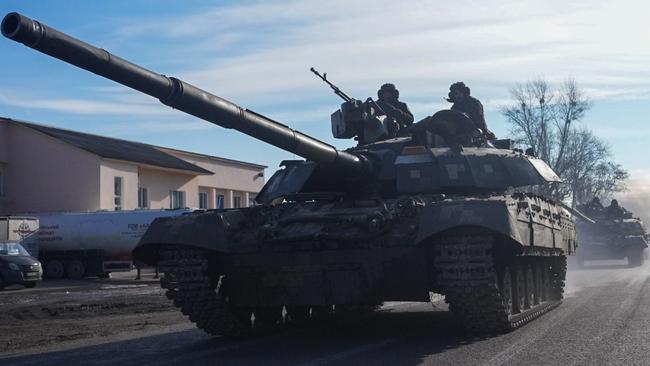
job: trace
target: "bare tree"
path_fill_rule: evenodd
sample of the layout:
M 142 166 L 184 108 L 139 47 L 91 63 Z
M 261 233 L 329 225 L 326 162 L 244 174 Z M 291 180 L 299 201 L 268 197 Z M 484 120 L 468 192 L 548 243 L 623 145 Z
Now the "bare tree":
M 510 90 L 514 101 L 511 105 L 502 108 L 502 112 L 511 126 L 511 132 L 518 146 L 532 148 L 536 155 L 548 163 L 564 180 L 566 184 L 552 185 L 545 193 L 561 200 L 572 196 L 574 205 L 589 200 L 595 196 L 605 196 L 613 192 L 623 190 L 628 174 L 622 167 L 611 161 L 611 153 L 608 145 L 579 123 L 592 105 L 585 94 L 578 86 L 574 79 L 569 78 L 555 91 L 547 81 L 540 79 L 517 85 Z

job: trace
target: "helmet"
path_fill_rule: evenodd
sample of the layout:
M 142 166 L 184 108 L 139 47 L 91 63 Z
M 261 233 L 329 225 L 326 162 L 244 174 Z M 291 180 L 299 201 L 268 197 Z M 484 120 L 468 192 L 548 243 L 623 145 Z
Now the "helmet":
M 399 98 L 399 90 L 397 89 L 396 88 L 394 84 L 390 83 L 384 83 L 380 88 L 377 93 L 379 99 L 383 98 L 382 97 L 385 92 L 389 92 L 393 93 L 396 97 L 397 98 Z
M 612 199 L 610 203 L 611 206 L 618 206 L 618 201 L 616 199 Z
M 447 101 L 452 102 L 454 102 L 454 99 L 453 92 L 457 90 L 461 91 L 461 92 L 467 96 L 471 95 L 470 94 L 470 88 L 465 85 L 464 82 L 458 82 L 451 84 L 449 88 L 450 90 L 448 94 L 448 98 Z

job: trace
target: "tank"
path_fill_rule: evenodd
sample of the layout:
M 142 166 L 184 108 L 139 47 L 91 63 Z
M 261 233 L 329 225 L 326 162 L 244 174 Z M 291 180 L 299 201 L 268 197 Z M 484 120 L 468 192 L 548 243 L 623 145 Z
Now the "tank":
M 532 188 L 560 181 L 559 177 L 541 160 L 510 148 L 508 140 L 486 142 L 466 115 L 448 110 L 436 112 L 391 139 L 382 134 L 384 117 L 372 101 L 347 100 L 331 117 L 334 138 L 356 138 L 359 144 L 341 152 L 330 145 L 175 78 L 157 74 L 14 12 L 3 18 L 2 33 L 10 39 L 159 99 L 162 103 L 226 128 L 231 128 L 305 158 L 283 161 L 256 198 L 259 205 L 250 208 L 217 210 L 155 220 L 140 241 L 133 255 L 146 263 L 159 266 L 165 274 L 161 284 L 174 304 L 202 330 L 215 335 L 242 336 L 298 324 L 371 311 L 386 301 L 429 301 L 431 293 L 442 293 L 461 326 L 472 332 L 499 332 L 511 330 L 556 307 L 562 300 L 567 257 L 576 250 L 576 237 L 573 219 L 561 205 L 531 192 Z
M 585 267 L 585 261 L 600 260 L 627 259 L 629 267 L 635 267 L 642 266 L 648 257 L 648 235 L 644 224 L 640 218 L 636 217 L 623 208 L 616 214 L 609 213 L 602 206 L 589 204 L 578 206 L 578 209 L 590 218 L 577 220 L 577 228 L 578 234 L 581 239 L 579 249 L 576 253 L 576 260 L 579 267 Z

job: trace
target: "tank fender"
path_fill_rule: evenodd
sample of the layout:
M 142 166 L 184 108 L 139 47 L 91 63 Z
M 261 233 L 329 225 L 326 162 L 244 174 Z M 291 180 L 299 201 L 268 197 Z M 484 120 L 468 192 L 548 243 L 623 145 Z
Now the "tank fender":
M 176 245 L 196 247 L 223 252 L 232 252 L 233 248 L 229 243 L 233 232 L 238 231 L 247 218 L 246 212 L 251 209 L 244 208 L 240 209 L 222 210 L 212 212 L 192 214 L 172 217 L 164 217 L 155 219 L 140 240 L 133 252 L 134 259 L 154 266 L 158 260 L 158 250 L 161 245 Z
M 518 228 L 516 224 L 516 218 L 507 207 L 505 201 L 497 200 L 490 201 L 480 200 L 460 200 L 456 201 L 446 201 L 429 203 L 423 209 L 421 213 L 418 233 L 415 242 L 420 243 L 430 237 L 437 234 L 452 228 L 470 226 L 486 228 L 492 231 L 500 233 L 510 238 L 519 243 L 525 243 L 522 239 Z

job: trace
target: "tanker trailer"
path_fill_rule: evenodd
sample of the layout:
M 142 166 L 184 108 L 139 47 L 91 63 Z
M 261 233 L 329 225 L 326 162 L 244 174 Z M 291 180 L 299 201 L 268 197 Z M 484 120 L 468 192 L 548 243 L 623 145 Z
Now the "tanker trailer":
M 38 258 L 38 248 L 37 233 L 39 226 L 39 222 L 37 218 L 29 216 L 2 216 L 0 219 L 0 242 L 10 241 L 11 242 L 18 242 L 24 247 L 31 256 Z
M 133 262 L 131 252 L 153 220 L 160 217 L 176 216 L 191 212 L 191 209 L 176 209 L 174 210 L 153 210 L 113 211 L 82 213 L 54 213 L 38 215 L 40 222 L 40 228 L 38 232 L 38 239 L 40 250 L 39 258 L 43 264 L 46 278 L 53 279 L 58 279 L 66 276 L 73 279 L 78 279 L 88 276 L 95 276 L 106 277 L 110 272 L 131 271 Z

